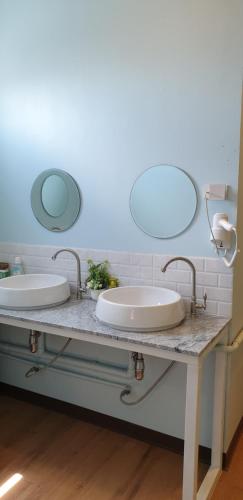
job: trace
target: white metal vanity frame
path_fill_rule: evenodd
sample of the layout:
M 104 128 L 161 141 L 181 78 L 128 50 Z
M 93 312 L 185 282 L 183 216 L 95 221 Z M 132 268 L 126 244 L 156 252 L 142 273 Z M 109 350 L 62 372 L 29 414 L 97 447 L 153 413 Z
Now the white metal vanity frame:
M 216 359 L 215 364 L 214 387 L 213 417 L 212 428 L 212 450 L 211 465 L 200 487 L 199 491 L 197 491 L 198 470 L 198 457 L 200 422 L 200 417 L 201 411 L 200 406 L 202 382 L 202 375 L 204 360 L 207 355 L 212 351 L 216 344 L 221 343 L 225 343 L 225 337 L 227 340 L 228 327 L 227 323 L 223 329 L 208 346 L 201 355 L 195 356 L 147 346 L 137 343 L 94 335 L 90 333 L 80 332 L 70 329 L 41 324 L 30 320 L 26 321 L 11 317 L 0 315 L 0 323 L 22 328 L 42 331 L 46 333 L 104 345 L 124 350 L 141 352 L 143 354 L 169 360 L 185 363 L 187 367 L 186 398 L 185 421 L 184 446 L 183 491 L 182 500 L 205 500 L 209 499 L 213 492 L 214 488 L 222 470 L 223 437 L 224 427 L 225 399 L 226 373 L 226 362 L 227 354 L 220 350 L 215 352 Z

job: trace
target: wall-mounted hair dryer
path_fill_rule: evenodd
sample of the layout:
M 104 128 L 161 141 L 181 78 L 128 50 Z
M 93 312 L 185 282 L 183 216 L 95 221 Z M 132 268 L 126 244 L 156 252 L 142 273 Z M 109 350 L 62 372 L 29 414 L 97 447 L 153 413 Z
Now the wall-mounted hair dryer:
M 239 251 L 238 248 L 237 235 L 237 231 L 235 226 L 228 221 L 228 215 L 224 213 L 216 213 L 213 218 L 213 222 L 210 240 L 215 244 L 218 250 L 225 250 L 225 255 L 223 258 L 224 264 L 228 267 L 232 267 Z M 235 249 L 230 259 L 226 258 L 227 251 L 232 247 L 232 237 L 233 233 L 235 236 Z

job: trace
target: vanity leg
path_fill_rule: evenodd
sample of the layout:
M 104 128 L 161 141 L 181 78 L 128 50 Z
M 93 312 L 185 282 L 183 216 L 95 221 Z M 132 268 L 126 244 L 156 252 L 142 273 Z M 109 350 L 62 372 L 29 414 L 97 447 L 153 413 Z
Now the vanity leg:
M 222 467 L 223 438 L 224 430 L 225 401 L 226 372 L 226 368 L 227 356 L 225 352 L 216 352 L 215 369 L 214 392 L 213 424 L 212 433 L 212 452 L 211 467 L 221 469 Z
M 199 360 L 194 364 L 188 364 L 187 367 L 186 403 L 185 420 L 184 449 L 183 483 L 183 493 L 182 500 L 195 500 L 197 493 L 198 458 L 199 433 L 200 429 L 200 401 L 201 389 L 202 367 L 201 363 Z
M 216 354 L 215 366 L 214 389 L 213 419 L 212 432 L 212 450 L 211 465 L 201 485 L 197 495 L 197 500 L 201 500 L 210 499 L 222 471 L 223 436 L 224 430 L 225 399 L 227 354 L 223 352 L 218 351 Z

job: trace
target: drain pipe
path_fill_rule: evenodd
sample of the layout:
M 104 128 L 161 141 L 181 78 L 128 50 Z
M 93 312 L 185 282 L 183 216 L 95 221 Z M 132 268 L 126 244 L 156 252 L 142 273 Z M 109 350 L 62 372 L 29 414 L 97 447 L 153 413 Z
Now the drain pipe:
M 133 352 L 132 355 L 132 357 L 134 361 L 134 374 L 137 381 L 139 381 L 143 380 L 144 376 L 145 365 L 144 360 L 143 354 L 135 352 Z
M 243 330 L 241 330 L 231 345 L 217 345 L 214 349 L 214 351 L 219 351 L 224 352 L 229 354 L 237 350 L 243 341 Z
M 41 333 L 35 330 L 30 330 L 29 339 L 29 347 L 32 354 L 37 353 L 38 349 L 38 338 L 40 337 Z
M 72 338 L 68 338 L 64 345 L 60 350 L 50 361 L 50 362 L 43 366 L 34 366 L 29 369 L 25 374 L 25 377 L 28 378 L 40 372 L 42 372 L 49 369 L 55 362 L 63 353 L 66 349 L 72 340 Z M 37 337 L 37 339 L 40 334 L 41 333 L 33 331 L 35 334 L 39 334 Z M 32 351 L 35 352 L 37 351 Z
M 171 369 L 176 363 L 175 361 L 172 361 L 162 373 L 152 384 L 146 391 L 145 393 L 135 400 L 130 401 L 125 398 L 130 395 L 132 392 L 132 388 L 131 386 L 127 386 L 121 391 L 120 396 L 120 402 L 127 406 L 133 406 L 138 404 L 147 398 L 150 394 L 156 387 L 165 377 Z M 143 364 L 144 362 L 142 354 L 137 353 L 133 353 L 133 357 L 135 361 L 135 378 L 138 380 L 142 380 L 143 375 L 142 378 L 137 378 L 136 368 L 137 364 L 141 362 L 141 360 L 140 355 L 142 358 Z M 139 374 L 141 374 L 141 365 L 139 364 L 138 371 Z M 143 374 L 144 372 L 144 365 L 142 365 L 143 367 Z

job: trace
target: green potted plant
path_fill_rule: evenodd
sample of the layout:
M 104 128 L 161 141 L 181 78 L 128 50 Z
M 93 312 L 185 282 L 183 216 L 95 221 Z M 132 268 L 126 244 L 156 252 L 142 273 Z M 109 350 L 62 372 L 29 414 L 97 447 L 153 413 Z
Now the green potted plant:
M 106 260 L 100 263 L 96 264 L 94 262 L 91 258 L 87 260 L 88 266 L 88 276 L 86 281 L 86 285 L 90 290 L 90 295 L 93 300 L 97 300 L 99 295 L 103 290 L 108 288 L 111 276 L 108 270 L 109 262 Z

